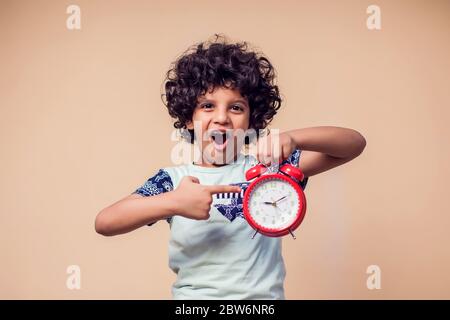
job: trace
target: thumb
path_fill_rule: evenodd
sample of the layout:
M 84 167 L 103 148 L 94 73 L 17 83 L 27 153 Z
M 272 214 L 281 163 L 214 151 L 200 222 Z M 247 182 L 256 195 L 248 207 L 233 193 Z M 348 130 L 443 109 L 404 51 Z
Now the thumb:
M 207 190 L 212 194 L 221 193 L 227 193 L 232 192 L 230 193 L 240 192 L 241 190 L 242 189 L 238 186 L 226 185 L 212 185 L 210 186 L 206 186 Z

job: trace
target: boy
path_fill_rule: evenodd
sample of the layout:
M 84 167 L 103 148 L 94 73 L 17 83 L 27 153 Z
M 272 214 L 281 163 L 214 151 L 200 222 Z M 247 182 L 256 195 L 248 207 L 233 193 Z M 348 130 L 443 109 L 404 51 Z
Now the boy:
M 261 136 L 261 132 L 272 120 L 281 104 L 278 88 L 274 83 L 275 77 L 274 68 L 266 57 L 250 50 L 245 42 L 231 44 L 215 40 L 211 43 L 201 43 L 186 52 L 174 64 L 167 74 L 165 85 L 166 106 L 170 115 L 176 119 L 174 125 L 192 143 L 196 142 L 201 151 L 200 158 L 186 165 L 163 167 L 132 194 L 102 210 L 96 218 L 96 232 L 108 236 L 129 232 L 144 225 L 151 225 L 159 220 L 166 220 L 170 225 L 171 236 L 169 244 L 169 266 L 178 275 L 171 291 L 175 299 L 284 299 L 284 287 L 285 269 L 281 251 L 281 239 L 268 237 L 259 234 L 252 240 L 253 231 L 242 215 L 242 198 L 245 187 L 245 172 L 259 161 L 270 166 L 288 162 L 300 168 L 306 177 L 300 184 L 304 190 L 309 177 L 343 164 L 358 156 L 365 149 L 365 138 L 355 130 L 335 127 L 317 127 L 288 131 L 276 136 L 272 134 Z M 239 152 L 242 145 L 247 145 L 257 140 L 256 155 L 245 155 Z M 252 130 L 253 135 L 241 135 Z

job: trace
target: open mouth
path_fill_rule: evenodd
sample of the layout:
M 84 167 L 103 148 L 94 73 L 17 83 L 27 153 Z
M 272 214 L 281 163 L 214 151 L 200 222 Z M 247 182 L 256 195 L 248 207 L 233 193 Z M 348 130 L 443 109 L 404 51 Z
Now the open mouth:
M 215 149 L 219 151 L 221 151 L 225 149 L 229 139 L 232 135 L 232 132 L 229 130 L 225 131 L 217 130 L 212 130 L 210 134 L 210 139 L 214 144 Z

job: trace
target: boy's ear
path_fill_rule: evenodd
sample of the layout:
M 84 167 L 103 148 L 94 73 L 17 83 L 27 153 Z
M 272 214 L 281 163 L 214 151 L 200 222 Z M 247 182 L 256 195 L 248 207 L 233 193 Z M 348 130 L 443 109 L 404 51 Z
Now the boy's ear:
M 186 128 L 190 130 L 194 130 L 194 126 L 192 121 L 187 121 L 186 124 Z

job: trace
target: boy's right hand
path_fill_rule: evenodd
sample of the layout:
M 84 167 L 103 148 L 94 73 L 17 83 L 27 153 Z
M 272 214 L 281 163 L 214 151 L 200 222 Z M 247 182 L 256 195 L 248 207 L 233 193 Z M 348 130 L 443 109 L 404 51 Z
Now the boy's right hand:
M 209 213 L 213 199 L 212 198 L 213 194 L 222 193 L 232 193 L 241 192 L 241 188 L 238 186 L 224 185 L 201 185 L 196 177 L 190 176 L 184 176 L 181 180 L 177 188 L 173 191 L 175 196 L 174 198 L 177 203 L 175 203 L 176 210 L 176 214 L 180 215 L 184 217 L 199 220 L 206 220 L 210 217 Z

